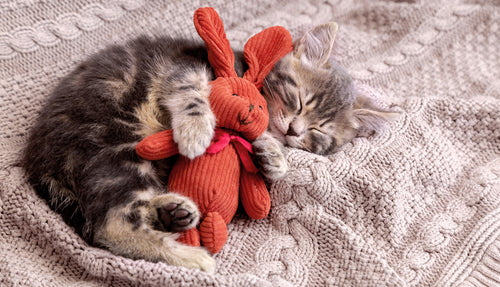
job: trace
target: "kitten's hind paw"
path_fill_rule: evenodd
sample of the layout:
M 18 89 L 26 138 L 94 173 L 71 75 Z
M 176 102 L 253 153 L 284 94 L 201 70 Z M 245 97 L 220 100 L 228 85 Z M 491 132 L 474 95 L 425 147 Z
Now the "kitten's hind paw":
M 188 268 L 196 268 L 209 273 L 213 273 L 216 267 L 216 263 L 214 259 L 206 249 L 202 247 L 195 247 L 176 242 L 169 242 L 170 246 L 175 245 L 175 248 L 172 253 L 171 256 L 167 256 L 167 262 L 174 265 L 181 266 Z
M 175 229 L 184 230 L 195 227 L 199 219 L 199 212 L 196 206 L 189 198 L 173 193 L 162 193 L 149 200 L 137 200 L 127 205 L 113 208 L 106 214 L 106 220 L 102 226 L 97 229 L 95 237 L 96 244 L 107 248 L 115 254 L 135 259 L 143 259 L 155 262 L 161 261 L 173 265 L 199 269 L 208 272 L 213 272 L 215 268 L 215 261 L 205 248 L 186 245 L 177 241 L 179 234 L 171 231 Z
M 174 193 L 166 193 L 158 196 L 151 200 L 151 208 L 156 209 L 158 221 L 165 231 L 181 231 L 190 229 L 196 226 L 199 220 L 199 212 L 195 204 L 189 199 Z

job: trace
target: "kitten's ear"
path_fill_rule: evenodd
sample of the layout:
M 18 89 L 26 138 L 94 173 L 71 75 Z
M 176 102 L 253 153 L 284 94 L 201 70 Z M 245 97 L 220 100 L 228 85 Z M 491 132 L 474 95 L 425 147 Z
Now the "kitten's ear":
M 295 57 L 306 61 L 315 66 L 323 66 L 328 60 L 330 56 L 335 38 L 339 26 L 334 22 L 324 24 L 319 25 L 306 33 L 297 43 L 294 50 Z
M 371 99 L 363 95 L 359 95 L 356 99 L 353 108 L 353 121 L 352 119 L 353 127 L 358 131 L 358 135 L 365 136 L 363 135 L 368 135 L 374 132 L 379 132 L 384 126 L 388 122 L 396 119 L 399 115 L 399 113 L 384 110 L 376 106 Z

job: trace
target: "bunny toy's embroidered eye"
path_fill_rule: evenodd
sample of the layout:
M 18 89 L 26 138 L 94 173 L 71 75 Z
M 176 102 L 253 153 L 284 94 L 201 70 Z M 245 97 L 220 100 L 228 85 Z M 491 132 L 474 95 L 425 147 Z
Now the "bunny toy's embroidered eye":
M 236 94 L 232 94 L 232 96 L 234 96 L 238 97 L 240 95 Z
M 263 107 L 261 106 L 258 107 L 260 108 L 258 109 L 263 110 Z

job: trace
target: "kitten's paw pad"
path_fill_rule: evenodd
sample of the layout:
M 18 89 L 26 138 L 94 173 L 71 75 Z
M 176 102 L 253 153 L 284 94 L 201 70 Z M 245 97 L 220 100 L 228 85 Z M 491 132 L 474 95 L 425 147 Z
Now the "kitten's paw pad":
M 165 194 L 157 197 L 152 200 L 152 206 L 156 211 L 158 220 L 163 228 L 167 231 L 181 231 L 190 229 L 196 226 L 199 220 L 199 212 L 195 204 L 188 198 L 175 194 Z
M 180 154 L 192 159 L 203 154 L 208 146 L 209 146 L 214 135 L 216 120 L 212 112 L 204 115 L 194 116 L 184 121 L 174 129 L 174 141 L 177 142 Z
M 255 144 L 253 147 L 255 156 L 260 167 L 261 173 L 267 178 L 271 180 L 277 180 L 283 178 L 286 174 L 288 170 L 288 164 L 285 156 L 281 150 L 279 146 L 275 146 L 271 144 L 269 146 L 265 146 L 260 144 Z
M 173 203 L 168 205 L 157 209 L 158 217 L 164 228 L 168 231 L 178 231 L 185 230 L 189 229 L 194 226 L 193 222 L 197 221 L 197 217 L 187 210 L 179 207 L 180 205 Z

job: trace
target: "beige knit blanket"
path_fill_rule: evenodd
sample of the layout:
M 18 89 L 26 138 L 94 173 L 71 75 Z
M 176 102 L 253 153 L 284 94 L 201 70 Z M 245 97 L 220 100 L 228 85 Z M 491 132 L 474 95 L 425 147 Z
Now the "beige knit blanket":
M 85 0 L 0 0 L 0 286 L 440 286 L 500 286 L 500 1 L 396 1 L 312 0 L 278 1 L 250 0 L 213 1 Z M 193 12 L 202 5 L 216 7 L 225 23 L 228 37 L 235 46 L 241 45 L 251 35 L 271 25 L 284 25 L 296 36 L 309 26 L 335 20 L 340 26 L 334 50 L 335 57 L 354 77 L 358 85 L 384 101 L 395 104 L 401 116 L 379 135 L 357 139 L 334 155 L 324 157 L 293 149 L 288 149 L 289 176 L 271 186 L 272 209 L 268 219 L 254 221 L 240 213 L 229 225 L 229 239 L 223 250 L 215 256 L 218 266 L 215 274 L 115 256 L 108 251 L 90 247 L 45 204 L 28 184 L 17 162 L 28 131 L 47 96 L 59 79 L 74 67 L 78 61 L 110 43 L 120 43 L 140 34 L 197 37 L 191 20 Z

